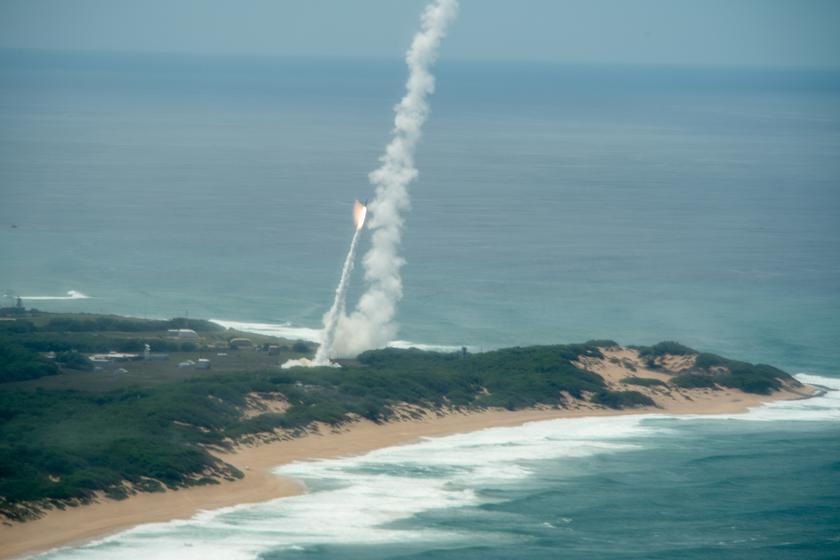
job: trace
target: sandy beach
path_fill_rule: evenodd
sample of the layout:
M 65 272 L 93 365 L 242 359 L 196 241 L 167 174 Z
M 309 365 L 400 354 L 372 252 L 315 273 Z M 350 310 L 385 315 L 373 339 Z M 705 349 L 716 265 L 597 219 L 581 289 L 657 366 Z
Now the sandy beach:
M 188 518 L 200 511 L 235 505 L 261 502 L 295 495 L 306 491 L 299 482 L 271 474 L 273 467 L 296 461 L 358 455 L 380 448 L 410 443 L 422 438 L 469 432 L 495 427 L 514 426 L 529 422 L 562 418 L 628 414 L 708 414 L 737 413 L 770 401 L 805 398 L 814 391 L 809 386 L 792 390 L 783 390 L 770 395 L 749 394 L 734 390 L 681 390 L 675 391 L 649 390 L 659 406 L 613 411 L 576 400 L 564 409 L 492 410 L 465 413 L 455 412 L 443 415 L 426 415 L 422 418 L 378 424 L 360 420 L 337 430 L 322 425 L 311 434 L 291 440 L 275 441 L 253 446 L 240 446 L 235 451 L 218 455 L 245 473 L 243 480 L 161 493 L 142 493 L 121 501 L 104 499 L 90 505 L 51 511 L 42 518 L 24 523 L 6 524 L 0 528 L 0 557 L 8 558 L 91 540 L 140 524 Z M 626 372 L 605 363 L 588 365 L 610 381 Z

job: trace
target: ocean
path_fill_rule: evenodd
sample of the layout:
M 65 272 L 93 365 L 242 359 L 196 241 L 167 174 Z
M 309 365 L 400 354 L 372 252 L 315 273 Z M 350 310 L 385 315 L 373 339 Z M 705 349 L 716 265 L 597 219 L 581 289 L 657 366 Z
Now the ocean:
M 670 340 L 744 360 L 770 363 L 840 391 L 840 73 L 818 70 L 447 62 L 444 55 L 417 164 L 420 171 L 404 233 L 404 296 L 398 314 L 400 346 L 485 348 L 610 338 L 628 345 Z M 393 106 L 401 95 L 406 70 L 400 61 L 377 60 L 0 51 L 0 289 L 7 305 L 20 295 L 28 306 L 51 311 L 107 312 L 144 317 L 191 316 L 295 338 L 312 338 L 329 306 L 352 232 L 351 203 L 371 195 L 367 178 L 390 135 Z M 636 417 L 548 422 L 427 441 L 350 459 L 285 466 L 279 471 L 305 480 L 312 493 L 268 504 L 204 513 L 192 520 L 144 526 L 85 547 L 60 550 L 48 557 L 298 558 L 833 558 L 840 555 L 840 428 L 836 391 L 820 399 L 761 408 L 746 414 L 717 418 Z M 361 276 L 357 267 L 348 301 L 359 295 Z
M 836 558 L 840 552 L 840 485 L 836 484 L 840 466 L 840 379 L 802 375 L 800 380 L 832 388 L 824 396 L 803 401 L 773 403 L 744 414 L 701 417 L 642 415 L 562 419 L 430 439 L 413 444 L 383 449 L 358 457 L 295 463 L 278 468 L 275 472 L 305 481 L 309 492 L 300 496 L 200 513 L 189 520 L 144 525 L 81 547 L 61 549 L 43 556 L 44 560 L 165 558 L 180 559 L 474 559 L 581 559 Z

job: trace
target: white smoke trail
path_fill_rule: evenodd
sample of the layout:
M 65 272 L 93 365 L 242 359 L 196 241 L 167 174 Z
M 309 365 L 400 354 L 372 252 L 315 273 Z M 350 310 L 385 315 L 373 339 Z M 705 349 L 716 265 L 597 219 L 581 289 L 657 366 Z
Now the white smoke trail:
M 437 57 L 438 49 L 448 26 L 457 17 L 458 0 L 435 0 L 426 7 L 421 20 L 421 30 L 416 34 L 406 55 L 406 61 L 409 71 L 405 95 L 395 109 L 395 124 L 392 138 L 380 160 L 381 166 L 370 174 L 370 181 L 376 187 L 374 197 L 369 206 L 372 215 L 368 226 L 373 230 L 371 247 L 364 258 L 365 278 L 368 287 L 351 316 L 339 315 L 332 351 L 337 356 L 353 356 L 364 350 L 383 346 L 396 336 L 397 328 L 394 320 L 397 302 L 403 297 L 400 270 L 405 261 L 398 255 L 403 223 L 402 212 L 408 209 L 410 202 L 407 187 L 419 174 L 414 166 L 415 150 L 429 112 L 427 97 L 434 91 L 435 81 L 429 69 Z
M 339 283 L 336 289 L 333 305 L 323 318 L 324 327 L 321 333 L 320 344 L 312 365 L 329 365 L 337 323 L 340 316 L 344 315 L 346 295 L 348 281 L 353 269 L 356 248 L 358 239 L 362 228 L 357 228 L 354 233 L 349 250 L 345 259 Z

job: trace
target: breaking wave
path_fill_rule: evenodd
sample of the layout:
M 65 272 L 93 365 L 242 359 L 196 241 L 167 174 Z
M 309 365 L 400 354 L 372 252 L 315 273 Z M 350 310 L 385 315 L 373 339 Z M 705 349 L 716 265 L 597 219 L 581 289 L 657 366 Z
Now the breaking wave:
M 432 540 L 436 542 L 455 541 L 463 536 L 445 529 L 397 528 L 392 523 L 432 510 L 469 506 L 487 502 L 480 489 L 487 484 L 513 484 L 530 476 L 533 471 L 524 462 L 564 457 L 572 458 L 637 449 L 639 445 L 626 439 L 651 436 L 661 428 L 642 426 L 642 416 L 562 419 L 510 428 L 498 428 L 426 440 L 413 444 L 381 449 L 358 457 L 294 463 L 277 468 L 275 473 L 304 481 L 309 493 L 250 506 L 237 506 L 198 514 L 189 520 L 144 525 L 78 548 L 53 551 L 47 558 L 105 558 L 252 559 L 270 552 L 297 550 L 328 544 L 365 544 Z
M 778 401 L 766 403 L 761 406 L 752 408 L 747 413 L 737 414 L 714 415 L 713 418 L 723 418 L 747 421 L 833 421 L 840 420 L 840 378 L 820 376 L 812 374 L 800 373 L 795 375 L 797 380 L 820 388 L 824 392 L 816 396 L 797 400 Z
M 68 300 L 87 299 L 91 299 L 91 297 L 81 292 L 74 290 L 68 290 L 64 296 L 37 295 L 35 296 L 19 296 L 23 300 Z
M 226 328 L 231 328 L 239 331 L 283 338 L 293 340 L 301 340 L 320 343 L 321 329 L 294 326 L 290 323 L 263 323 L 210 319 L 210 321 Z M 388 343 L 388 347 L 407 349 L 408 348 L 417 348 L 422 350 L 444 352 L 452 352 L 460 350 L 462 346 L 450 345 L 442 345 L 419 343 L 403 340 L 395 340 Z
M 210 321 L 226 328 L 234 329 L 240 331 L 295 340 L 303 340 L 311 342 L 319 342 L 320 338 L 321 329 L 308 328 L 304 327 L 294 326 L 290 323 L 264 323 L 233 321 L 217 319 L 210 319 Z

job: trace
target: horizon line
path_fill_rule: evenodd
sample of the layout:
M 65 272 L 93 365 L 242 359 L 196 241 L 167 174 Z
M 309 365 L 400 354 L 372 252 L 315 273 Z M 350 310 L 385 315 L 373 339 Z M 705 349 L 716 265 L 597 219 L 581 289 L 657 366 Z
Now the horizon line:
M 349 55 L 338 53 L 285 53 L 182 51 L 114 49 L 79 49 L 7 46 L 0 46 L 0 55 L 15 53 L 54 55 L 98 55 L 148 57 L 252 59 L 299 60 L 351 60 L 403 64 L 404 58 L 403 54 L 391 56 L 364 54 Z M 706 62 L 589 60 L 570 60 L 527 58 L 493 58 L 447 57 L 440 60 L 435 64 L 484 64 L 558 66 L 664 68 L 747 70 L 763 70 L 821 72 L 840 72 L 840 65 L 741 63 Z

